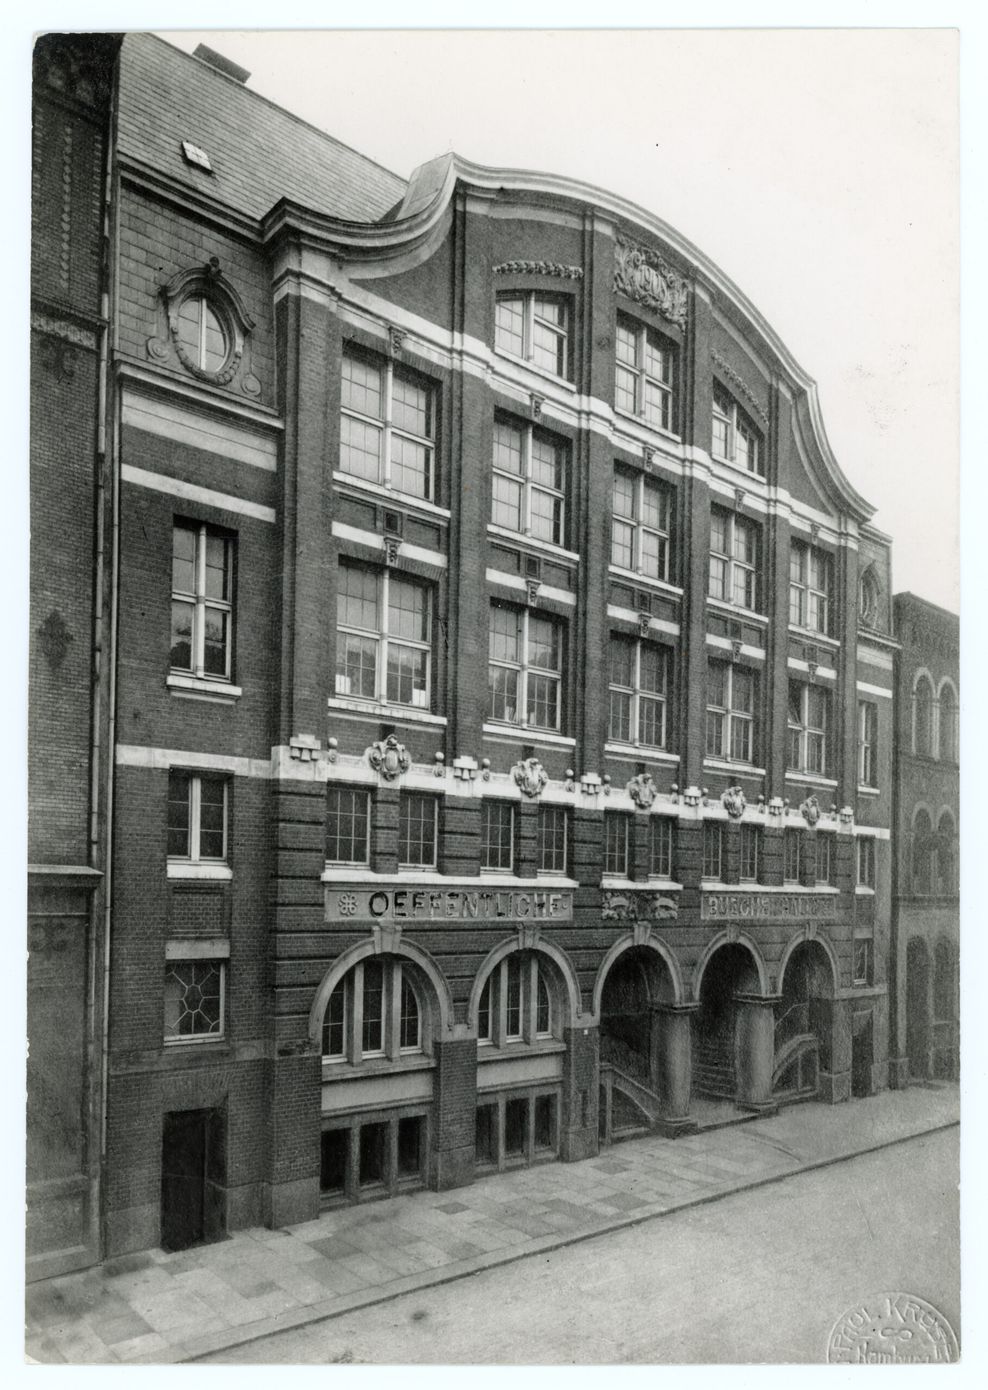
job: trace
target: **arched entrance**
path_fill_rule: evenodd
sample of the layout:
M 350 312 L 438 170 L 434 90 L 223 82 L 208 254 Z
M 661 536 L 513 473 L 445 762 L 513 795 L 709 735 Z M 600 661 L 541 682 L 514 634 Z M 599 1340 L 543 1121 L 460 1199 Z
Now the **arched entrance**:
M 738 942 L 728 942 L 715 949 L 703 966 L 698 991 L 699 1006 L 693 1020 L 692 1085 L 694 1094 L 709 1101 L 740 1103 L 747 1108 L 759 1108 L 770 1103 L 773 1058 L 774 1000 L 764 995 L 758 963 L 751 949 Z
M 921 937 L 914 937 L 908 942 L 906 970 L 906 1041 L 910 1076 L 920 1079 L 929 1079 L 931 1072 L 931 989 L 929 952 L 926 943 Z
M 599 993 L 601 1090 L 599 1117 L 600 1141 L 604 1144 L 650 1127 L 672 1108 L 677 1108 L 680 1098 L 669 1093 L 677 1088 L 671 1084 L 664 1058 L 669 1031 L 656 1011 L 656 1004 L 672 1005 L 676 997 L 675 984 L 666 961 L 656 950 L 646 946 L 629 946 L 609 965 Z
M 782 994 L 774 1029 L 775 1058 L 773 1070 L 773 1092 L 780 1101 L 810 1098 L 818 1093 L 821 1072 L 831 1072 L 831 1003 L 834 993 L 834 974 L 831 960 L 822 944 L 815 940 L 804 940 L 794 947 L 784 965 L 782 981 Z

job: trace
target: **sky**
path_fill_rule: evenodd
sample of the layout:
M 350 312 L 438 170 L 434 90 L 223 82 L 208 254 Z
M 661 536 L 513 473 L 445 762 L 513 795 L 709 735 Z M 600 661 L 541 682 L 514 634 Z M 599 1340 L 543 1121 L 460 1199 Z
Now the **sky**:
M 480 164 L 541 169 L 582 179 L 631 199 L 670 223 L 714 260 L 762 312 L 818 386 L 825 426 L 836 457 L 854 486 L 877 508 L 873 523 L 893 536 L 894 585 L 956 610 L 959 602 L 958 525 L 958 224 L 957 33 L 949 29 L 653 30 L 170 32 L 162 35 L 189 52 L 204 41 L 250 71 L 249 86 L 406 178 L 416 166 L 450 149 Z

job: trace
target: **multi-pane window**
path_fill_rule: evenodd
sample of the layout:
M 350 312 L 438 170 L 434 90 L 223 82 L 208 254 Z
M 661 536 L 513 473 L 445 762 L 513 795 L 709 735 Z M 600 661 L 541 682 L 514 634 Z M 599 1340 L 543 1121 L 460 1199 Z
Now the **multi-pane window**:
M 484 983 L 478 1006 L 478 1041 L 499 1046 L 505 1043 L 532 1042 L 553 1036 L 553 1011 L 549 981 L 536 953 L 514 951 L 494 967 Z
M 831 557 L 823 551 L 800 542 L 793 542 L 790 549 L 789 588 L 789 620 L 790 624 L 825 634 L 829 633 L 833 569 Z
M 671 880 L 673 871 L 673 837 L 674 823 L 671 818 L 663 816 L 652 816 L 650 822 L 649 859 L 649 873 L 654 876 Z
M 232 639 L 232 599 L 234 542 L 229 536 L 204 524 L 176 522 L 173 529 L 171 646 L 170 663 L 172 669 L 208 679 L 229 680 L 231 673 Z
M 720 821 L 705 821 L 703 828 L 703 845 L 702 876 L 704 880 L 717 881 L 723 880 L 724 827 Z
M 760 827 L 742 823 L 741 830 L 740 855 L 740 872 L 739 877 L 742 882 L 758 882 L 760 876 L 761 854 L 761 832 Z
M 941 760 L 951 763 L 956 763 L 958 754 L 957 748 L 958 710 L 956 694 L 950 684 L 944 683 L 941 687 L 939 697 L 939 728 L 938 755 Z
M 934 696 L 932 684 L 926 675 L 921 675 L 916 681 L 913 694 L 914 741 L 914 752 L 920 756 L 934 757 Z
M 858 783 L 862 786 L 872 787 L 877 786 L 877 737 L 878 715 L 877 705 L 868 701 L 858 701 Z
M 422 1048 L 422 1009 L 407 966 L 398 959 L 387 956 L 374 956 L 359 962 L 336 984 L 327 1004 L 322 1031 L 322 1055 L 327 1060 L 357 1064 L 365 1058 L 385 1058 L 396 1061 L 404 1054 L 421 1052 Z
M 757 675 L 752 670 L 723 661 L 708 660 L 706 727 L 706 756 L 745 763 L 753 762 L 755 754 L 755 721 L 757 694 Z
M 603 871 L 605 875 L 627 878 L 629 870 L 629 835 L 630 819 L 626 814 L 619 812 L 604 812 L 604 862 Z
M 564 806 L 540 805 L 538 809 L 538 873 L 566 874 L 568 867 L 568 812 Z
M 875 842 L 873 837 L 859 837 L 857 841 L 858 852 L 857 861 L 857 881 L 860 886 L 875 888 Z
M 513 803 L 485 797 L 482 804 L 481 839 L 481 868 L 490 870 L 511 871 L 514 863 L 515 808 Z
M 370 797 L 369 792 L 363 789 L 329 785 L 327 792 L 327 861 L 336 864 L 353 864 L 366 865 L 369 861 L 369 817 Z
M 873 938 L 869 936 L 854 938 L 853 945 L 853 985 L 858 986 L 868 986 L 872 984 L 873 978 Z
M 503 419 L 496 419 L 494 431 L 491 522 L 514 532 L 558 545 L 563 545 L 565 519 L 566 445 L 549 434 L 530 425 L 518 425 Z
M 763 474 L 764 468 L 758 435 L 750 421 L 734 399 L 715 381 L 713 387 L 712 435 L 712 451 L 714 456 L 727 460 L 752 473 Z
M 435 486 L 435 394 L 433 389 L 389 362 L 381 363 L 347 352 L 342 358 L 340 471 L 414 497 L 434 500 Z
M 784 829 L 783 840 L 783 878 L 785 883 L 800 883 L 801 869 L 802 831 L 791 829 Z
M 562 651 L 562 625 L 550 617 L 492 603 L 490 614 L 489 652 L 489 717 L 497 721 L 548 730 L 559 730 L 561 723 Z
M 225 776 L 171 769 L 168 778 L 167 829 L 167 852 L 169 859 L 193 862 L 225 862 L 227 849 L 227 810 L 228 782 Z
M 428 709 L 430 700 L 431 632 L 431 592 L 427 586 L 397 574 L 340 561 L 337 594 L 337 639 L 336 694 Z
M 665 648 L 648 642 L 612 636 L 610 643 L 609 704 L 609 737 L 617 741 L 664 749 L 666 742 L 666 708 L 668 681 L 668 655 Z
M 437 860 L 437 832 L 438 802 L 436 797 L 416 792 L 402 792 L 399 801 L 399 863 L 402 868 L 435 868 Z
M 756 523 L 718 507 L 711 507 L 711 518 L 708 592 L 710 597 L 751 610 L 756 610 L 759 597 L 758 573 L 759 559 L 759 529 Z
M 615 466 L 613 493 L 611 564 L 652 579 L 669 580 L 670 495 L 667 490 L 641 474 Z
M 528 361 L 541 369 L 561 377 L 567 376 L 569 368 L 569 317 L 567 301 L 563 298 L 530 292 L 510 295 L 497 295 L 495 341 L 498 348 Z
M 931 818 L 925 810 L 919 809 L 914 815 L 912 829 L 912 885 L 914 894 L 927 895 L 932 891 L 933 875 L 934 844 Z
M 833 836 L 828 834 L 818 834 L 816 840 L 816 883 L 821 884 L 829 884 L 833 883 L 834 865 Z
M 228 340 L 221 320 L 205 296 L 200 294 L 187 296 L 179 306 L 176 317 L 176 326 L 178 341 L 192 366 L 203 373 L 214 374 L 219 373 L 225 365 L 228 352 Z
M 649 424 L 668 430 L 674 429 L 674 356 L 672 348 L 651 330 L 620 314 L 617 319 L 616 340 L 615 403 L 617 408 L 643 418 Z
M 937 840 L 935 884 L 935 891 L 942 895 L 954 894 L 958 891 L 957 880 L 956 830 L 954 820 L 949 811 L 944 811 L 940 816 L 937 827 Z
M 788 727 L 789 737 L 788 768 L 805 773 L 823 775 L 827 769 L 827 741 L 829 702 L 827 691 L 821 687 L 790 679 L 788 699 Z
M 208 1038 L 221 1038 L 224 1031 L 225 962 L 212 960 L 173 960 L 166 963 L 164 986 L 164 1039 L 170 1043 L 193 1042 Z

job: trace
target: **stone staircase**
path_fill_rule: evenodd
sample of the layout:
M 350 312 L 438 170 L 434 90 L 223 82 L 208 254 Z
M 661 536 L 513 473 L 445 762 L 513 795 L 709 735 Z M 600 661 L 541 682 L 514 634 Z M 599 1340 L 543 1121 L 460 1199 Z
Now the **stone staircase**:
M 693 1058 L 693 1091 L 717 1098 L 734 1099 L 737 1091 L 737 1084 L 731 1042 L 716 1040 L 694 1041 Z

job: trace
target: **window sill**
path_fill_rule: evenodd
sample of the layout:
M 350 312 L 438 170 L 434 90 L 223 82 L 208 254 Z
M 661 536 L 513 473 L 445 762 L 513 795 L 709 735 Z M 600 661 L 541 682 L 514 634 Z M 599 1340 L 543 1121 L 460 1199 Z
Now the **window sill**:
M 614 417 L 616 422 L 624 421 L 635 425 L 639 428 L 657 436 L 678 448 L 682 443 L 682 437 L 666 427 L 648 421 L 644 415 L 639 415 L 628 411 L 614 404 L 612 408 Z
M 633 571 L 610 563 L 608 567 L 608 572 L 612 578 L 630 582 L 644 584 L 657 591 L 677 600 L 682 598 L 684 591 L 681 587 L 675 586 L 668 581 Z
M 232 869 L 226 864 L 200 863 L 188 861 L 175 861 L 169 860 L 167 864 L 167 876 L 168 880 L 231 881 L 233 877 Z
M 860 784 L 857 787 L 857 794 L 864 796 L 878 797 L 882 794 L 881 789 L 873 786 Z
M 547 731 L 540 730 L 527 725 L 490 723 L 485 722 L 482 726 L 482 733 L 502 736 L 534 743 L 541 743 L 549 746 L 576 747 L 576 739 Z
M 734 472 L 763 484 L 766 485 L 766 478 L 764 473 L 750 469 L 734 460 L 716 454 L 711 451 L 710 457 L 713 463 L 729 468 Z
M 791 636 L 805 642 L 819 643 L 831 648 L 835 655 L 840 649 L 840 641 L 824 633 L 798 625 L 789 623 L 789 632 Z
M 655 876 L 650 876 L 646 879 L 640 880 L 632 880 L 626 877 L 602 875 L 601 882 L 601 890 L 644 891 L 656 890 L 681 891 L 683 885 L 675 881 Z
M 571 562 L 579 563 L 581 554 L 569 550 L 555 543 L 546 541 L 522 532 L 516 532 L 490 521 L 487 525 L 487 531 L 489 535 L 519 544 L 525 544 L 537 549 L 551 558 L 557 558 Z
M 227 1040 L 224 1034 L 207 1035 L 177 1038 L 164 1038 L 163 1043 L 164 1048 L 168 1050 L 177 1049 L 184 1049 L 194 1046 L 207 1046 L 212 1047 L 218 1044 L 225 1044 Z
M 382 702 L 343 696 L 329 696 L 327 700 L 327 707 L 333 710 L 367 714 L 382 722 L 399 722 L 430 724 L 446 727 L 447 718 L 413 706 L 393 705 Z
M 219 703 L 233 703 L 242 696 L 242 687 L 225 682 L 174 673 L 170 673 L 166 679 L 166 684 L 172 694 L 180 697 L 198 699 Z
M 566 1053 L 566 1044 L 554 1038 L 537 1038 L 530 1043 L 523 1040 L 515 1040 L 498 1045 L 488 1040 L 478 1038 L 478 1065 L 507 1060 L 519 1056 L 530 1056 L 535 1053 L 552 1055 Z
M 528 359 L 517 356 L 494 343 L 494 357 L 530 372 L 542 380 L 555 386 L 569 394 L 576 395 L 576 388 L 573 382 L 537 365 Z
M 706 598 L 707 607 L 722 615 L 766 626 L 769 620 L 768 616 L 721 599 L 708 594 Z
M 450 510 L 442 507 L 426 499 L 407 494 L 335 468 L 332 475 L 334 482 L 341 483 L 382 501 L 386 501 L 390 506 L 401 505 L 411 507 L 448 522 L 451 515 Z
M 702 765 L 705 770 L 722 771 L 753 776 L 766 776 L 766 768 L 748 763 L 726 759 L 705 758 Z
M 372 1057 L 355 1064 L 343 1059 L 335 1060 L 321 1057 L 322 1080 L 342 1080 L 365 1079 L 371 1076 L 378 1075 L 430 1070 L 435 1068 L 436 1063 L 434 1058 L 422 1052 L 404 1054 L 394 1059 L 378 1056 Z
M 504 883 L 515 889 L 552 889 L 573 890 L 580 886 L 577 880 L 562 875 L 545 873 L 533 878 L 516 877 L 510 870 L 484 870 L 481 875 L 444 874 L 434 871 L 404 871 L 399 874 L 371 872 L 366 865 L 341 866 L 337 864 L 328 864 L 321 875 L 322 883 L 371 884 L 377 883 L 398 889 L 414 886 L 445 888 L 484 887 L 494 882 Z
M 678 765 L 680 760 L 679 755 L 664 749 L 643 745 L 613 741 L 605 743 L 605 753 L 618 756 L 623 755 L 633 758 L 638 761 L 663 761 Z
M 820 774 L 805 772 L 795 769 L 788 769 L 785 774 L 785 781 L 802 782 L 816 786 L 837 789 L 839 780 L 826 777 Z
M 832 885 L 821 884 L 807 885 L 796 882 L 785 882 L 781 884 L 764 884 L 750 880 L 746 880 L 729 884 L 722 881 L 701 879 L 700 886 L 701 891 L 709 891 L 722 893 L 726 890 L 737 891 L 748 891 L 760 894 L 805 895 L 822 895 L 837 896 L 840 890 Z
M 855 892 L 857 896 L 870 897 L 874 897 L 876 894 L 876 888 L 860 884 L 856 885 Z

